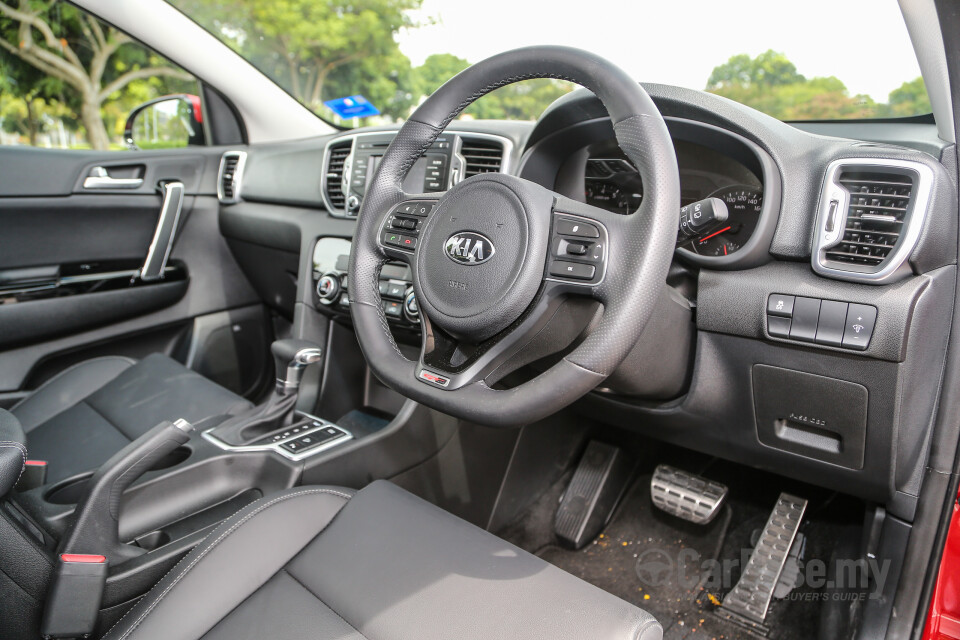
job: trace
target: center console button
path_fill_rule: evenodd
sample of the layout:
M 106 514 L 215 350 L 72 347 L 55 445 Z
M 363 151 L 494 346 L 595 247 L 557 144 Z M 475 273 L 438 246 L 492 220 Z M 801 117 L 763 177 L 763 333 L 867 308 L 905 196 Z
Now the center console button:
M 767 328 L 769 335 L 782 338 L 789 338 L 790 335 L 791 319 L 778 316 L 767 316 Z

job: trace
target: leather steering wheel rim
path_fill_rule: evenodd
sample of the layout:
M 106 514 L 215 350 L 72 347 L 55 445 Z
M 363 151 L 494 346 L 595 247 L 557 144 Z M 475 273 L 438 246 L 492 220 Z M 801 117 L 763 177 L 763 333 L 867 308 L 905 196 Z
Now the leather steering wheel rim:
M 360 345 L 369 366 L 383 382 L 415 401 L 460 418 L 493 426 L 511 426 L 530 423 L 552 414 L 595 388 L 623 362 L 634 346 L 652 314 L 665 283 L 675 243 L 680 205 L 679 175 L 672 140 L 662 116 L 644 89 L 614 64 L 594 54 L 569 47 L 543 46 L 511 50 L 480 62 L 451 79 L 422 104 L 406 122 L 384 154 L 368 188 L 359 214 L 350 261 L 350 308 Z M 645 192 L 640 208 L 626 217 L 569 201 L 556 194 L 557 212 L 587 213 L 607 229 L 606 276 L 588 294 L 603 304 L 603 316 L 594 330 L 567 355 L 534 379 L 511 389 L 495 390 L 481 379 L 456 389 L 437 388 L 417 378 L 418 363 L 405 357 L 393 339 L 384 311 L 378 287 L 380 270 L 389 257 L 378 239 L 385 218 L 406 196 L 401 186 L 405 175 L 452 120 L 470 104 L 492 90 L 521 80 L 547 78 L 569 80 L 592 91 L 608 109 L 618 144 L 640 173 Z

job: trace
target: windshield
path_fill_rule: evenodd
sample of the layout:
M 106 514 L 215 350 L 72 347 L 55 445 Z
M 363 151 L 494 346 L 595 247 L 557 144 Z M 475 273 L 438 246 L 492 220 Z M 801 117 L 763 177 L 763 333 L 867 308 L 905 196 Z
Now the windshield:
M 234 49 L 318 115 L 344 127 L 399 122 L 443 82 L 472 63 L 504 50 L 535 44 L 565 44 L 589 50 L 612 60 L 640 81 L 665 83 L 719 94 L 784 120 L 815 120 L 902 117 L 930 113 L 930 104 L 904 22 L 895 0 L 809 0 L 801 5 L 758 0 L 655 2 L 593 0 L 572 11 L 537 0 L 485 0 L 483 4 L 437 0 L 288 0 L 267 3 L 254 0 L 169 0 L 173 4 Z M 574 87 L 555 80 L 531 80 L 498 90 L 469 107 L 463 118 L 536 119 L 551 102 Z

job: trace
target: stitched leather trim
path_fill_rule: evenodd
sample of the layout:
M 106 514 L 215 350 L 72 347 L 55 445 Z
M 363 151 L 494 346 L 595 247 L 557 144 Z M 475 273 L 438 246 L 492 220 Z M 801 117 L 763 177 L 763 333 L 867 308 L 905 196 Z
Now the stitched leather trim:
M 312 489 L 289 494 L 270 500 L 246 515 L 223 532 L 210 545 L 206 546 L 176 578 L 148 605 L 146 609 L 132 625 L 117 640 L 123 640 L 129 637 L 170 591 L 195 566 L 225 539 L 245 523 L 269 507 L 289 499 L 305 495 L 327 493 L 349 500 L 351 496 L 331 489 Z M 111 633 L 126 617 L 130 612 L 129 610 L 102 638 L 107 638 Z M 190 555 L 188 554 L 169 571 L 160 582 L 176 569 Z M 145 598 L 149 597 L 153 593 L 152 589 Z
M 27 453 L 26 447 L 21 443 L 13 441 L 0 441 L 0 448 L 14 448 L 19 450 L 22 460 L 21 469 L 16 481 L 12 484 L 15 486 L 19 481 L 26 467 Z

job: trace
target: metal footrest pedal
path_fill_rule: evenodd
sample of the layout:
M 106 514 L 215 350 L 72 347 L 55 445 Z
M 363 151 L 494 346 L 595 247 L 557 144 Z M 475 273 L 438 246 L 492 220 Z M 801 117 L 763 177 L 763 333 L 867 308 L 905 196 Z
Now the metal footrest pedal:
M 676 517 L 698 524 L 706 524 L 712 521 L 720 511 L 720 508 L 728 493 L 728 488 L 724 485 L 667 465 L 659 465 L 655 470 L 651 479 L 651 496 L 654 506 Z
M 721 609 L 740 616 L 754 623 L 763 623 L 782 572 L 797 534 L 807 504 L 806 500 L 782 492 L 736 585 L 724 598 Z

